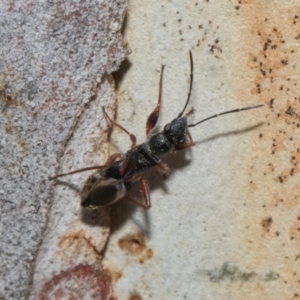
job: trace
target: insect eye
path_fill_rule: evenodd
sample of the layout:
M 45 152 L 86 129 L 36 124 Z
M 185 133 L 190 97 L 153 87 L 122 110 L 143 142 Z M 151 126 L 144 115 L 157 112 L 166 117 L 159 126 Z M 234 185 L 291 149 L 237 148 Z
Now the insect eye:
M 171 129 L 171 127 L 170 123 L 169 123 L 165 125 L 164 129 L 164 133 L 167 133 L 165 134 L 170 133 Z

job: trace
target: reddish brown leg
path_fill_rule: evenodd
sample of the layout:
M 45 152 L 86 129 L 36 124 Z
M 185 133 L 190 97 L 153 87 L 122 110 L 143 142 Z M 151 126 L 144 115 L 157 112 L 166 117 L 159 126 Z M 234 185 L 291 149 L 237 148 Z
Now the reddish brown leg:
M 98 166 L 89 167 L 81 169 L 66 173 L 61 174 L 51 177 L 49 177 L 49 180 L 52 180 L 63 176 L 70 175 L 82 172 L 87 171 L 104 168 L 110 167 L 116 160 L 116 159 L 121 157 L 123 155 L 119 153 L 115 153 L 109 157 L 107 161 L 104 165 Z
M 151 202 L 149 188 L 147 182 L 143 176 L 141 176 L 139 180 L 139 181 L 142 191 L 145 202 L 146 207 L 144 208 L 149 209 L 151 208 Z
M 130 160 L 128 159 L 126 159 L 122 166 L 120 170 L 120 176 L 123 176 L 124 175 Z
M 162 65 L 161 69 L 161 73 L 159 85 L 159 95 L 157 105 L 153 112 L 150 114 L 147 120 L 146 125 L 146 135 L 148 136 L 150 132 L 155 126 L 157 122 L 159 116 L 161 104 L 162 94 L 162 85 L 163 75 L 164 65 Z
M 179 145 L 177 145 L 175 146 L 175 150 L 183 150 L 191 147 L 192 145 L 193 147 L 193 140 L 191 135 L 189 131 L 187 131 L 188 140 L 186 143 Z
M 170 172 L 170 170 L 167 165 L 161 162 L 157 164 L 156 167 L 162 171 L 164 175 L 168 175 Z
M 143 176 L 139 176 L 141 177 L 137 180 L 139 180 L 139 184 L 140 184 L 143 195 L 143 196 L 145 203 L 145 204 L 142 203 L 134 199 L 127 196 L 126 197 L 128 200 L 143 208 L 147 210 L 151 208 L 151 204 L 149 188 L 147 182 Z
M 130 138 L 132 145 L 131 143 L 131 148 L 134 148 L 136 145 L 136 139 L 135 135 L 126 130 L 126 129 L 110 118 L 105 111 L 103 107 L 102 108 L 105 116 L 109 121 L 109 122 L 116 126 L 126 133 Z

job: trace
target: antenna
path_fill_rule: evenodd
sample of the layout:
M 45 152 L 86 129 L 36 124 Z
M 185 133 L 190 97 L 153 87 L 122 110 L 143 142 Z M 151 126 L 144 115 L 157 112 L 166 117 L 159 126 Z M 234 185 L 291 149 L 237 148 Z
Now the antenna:
M 218 117 L 222 115 L 233 113 L 239 112 L 242 111 L 254 109 L 264 106 L 265 105 L 255 105 L 253 106 L 245 107 L 223 112 L 218 114 L 216 114 L 200 121 L 194 124 L 191 124 L 187 126 L 190 127 L 194 127 L 199 124 L 214 118 Z
M 177 119 L 181 118 L 184 112 L 185 111 L 190 99 L 191 93 L 193 82 L 193 59 L 191 50 L 189 51 L 190 61 L 190 86 L 188 95 L 183 111 L 178 115 Z

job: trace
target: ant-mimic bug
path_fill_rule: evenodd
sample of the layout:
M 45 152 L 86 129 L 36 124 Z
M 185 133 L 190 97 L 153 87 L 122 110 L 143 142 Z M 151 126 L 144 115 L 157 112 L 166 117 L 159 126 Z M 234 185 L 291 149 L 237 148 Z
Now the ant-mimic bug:
M 158 101 L 155 109 L 149 116 L 146 123 L 146 133 L 149 139 L 140 145 L 136 145 L 136 137 L 109 117 L 103 107 L 103 112 L 107 120 L 112 124 L 118 127 L 130 137 L 131 143 L 131 148 L 126 154 L 118 153 L 112 154 L 104 165 L 85 168 L 71 172 L 50 177 L 50 179 L 55 179 L 59 177 L 96 169 L 98 170 L 88 178 L 84 185 L 81 195 L 81 206 L 92 209 L 110 205 L 125 197 L 131 201 L 148 210 L 151 206 L 149 189 L 148 185 L 144 177 L 144 173 L 153 167 L 160 169 L 164 174 L 168 174 L 171 170 L 161 160 L 160 156 L 169 152 L 190 148 L 193 144 L 192 136 L 187 128 L 194 127 L 199 124 L 222 115 L 258 108 L 264 105 L 257 105 L 226 111 L 209 117 L 193 124 L 187 124 L 187 114 L 183 116 L 190 99 L 193 82 L 193 59 L 191 51 L 189 51 L 190 61 L 190 85 L 187 99 L 184 107 L 181 113 L 172 122 L 167 124 L 161 132 L 152 135 L 150 134 L 157 122 L 160 113 L 162 94 L 162 85 L 164 66 L 161 67 L 161 72 L 159 86 L 159 92 Z M 140 184 L 145 204 L 128 197 L 126 194 L 136 183 Z

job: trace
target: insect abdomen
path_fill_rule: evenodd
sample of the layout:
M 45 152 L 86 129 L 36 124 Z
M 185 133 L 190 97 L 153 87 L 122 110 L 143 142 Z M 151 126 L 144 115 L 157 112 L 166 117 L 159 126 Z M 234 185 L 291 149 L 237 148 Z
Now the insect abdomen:
M 86 208 L 94 209 L 108 205 L 110 205 L 121 199 L 126 193 L 126 188 L 123 180 L 114 180 L 116 179 L 101 177 L 104 175 L 96 171 L 96 173 L 91 175 L 86 182 L 82 191 L 81 196 L 81 205 Z

